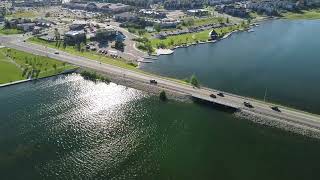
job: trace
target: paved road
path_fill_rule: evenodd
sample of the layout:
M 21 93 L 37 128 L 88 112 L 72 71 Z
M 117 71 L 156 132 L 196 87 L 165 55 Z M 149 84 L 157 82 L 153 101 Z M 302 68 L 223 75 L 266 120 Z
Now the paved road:
M 279 121 L 283 121 L 310 128 L 320 130 L 320 116 L 315 115 L 300 111 L 281 107 L 281 112 L 277 112 L 271 109 L 269 104 L 263 102 L 248 98 L 224 92 L 225 97 L 216 96 L 218 98 L 211 98 L 209 94 L 218 94 L 218 90 L 204 88 L 198 89 L 186 84 L 180 83 L 175 81 L 152 75 L 149 75 L 142 73 L 117 67 L 109 64 L 100 64 L 99 62 L 82 57 L 73 55 L 60 51 L 59 54 L 54 54 L 57 50 L 38 45 L 27 43 L 17 38 L 0 37 L 0 42 L 6 46 L 12 48 L 31 53 L 39 55 L 46 56 L 79 66 L 94 69 L 103 72 L 107 72 L 111 73 L 144 83 L 149 84 L 150 79 L 154 79 L 158 82 L 157 86 L 164 89 L 168 89 L 210 101 L 228 106 L 231 106 L 245 112 L 251 113 L 265 117 L 269 117 Z M 243 105 L 243 101 L 250 102 L 255 108 L 248 108 Z

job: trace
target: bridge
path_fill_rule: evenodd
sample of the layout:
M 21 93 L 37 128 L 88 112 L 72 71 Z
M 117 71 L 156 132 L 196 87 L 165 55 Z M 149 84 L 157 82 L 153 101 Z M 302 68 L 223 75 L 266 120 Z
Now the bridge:
M 38 55 L 46 56 L 55 59 L 82 67 L 97 70 L 95 71 L 110 73 L 117 75 L 122 76 L 135 82 L 141 82 L 148 86 L 154 86 L 161 89 L 165 89 L 191 96 L 196 99 L 223 106 L 235 109 L 235 110 L 253 114 L 258 116 L 271 118 L 278 121 L 302 127 L 320 131 L 320 116 L 301 111 L 294 109 L 284 107 L 280 107 L 281 112 L 278 112 L 271 109 L 272 104 L 241 96 L 225 92 L 223 91 L 224 97 L 218 96 L 219 90 L 204 88 L 196 88 L 184 83 L 170 79 L 140 72 L 126 69 L 108 64 L 100 63 L 100 62 L 83 57 L 74 55 L 61 51 L 56 55 L 57 49 L 47 48 L 43 46 L 25 42 L 21 39 L 17 38 L 12 39 L 5 37 L 0 37 L 0 42 L 7 47 Z M 254 107 L 251 108 L 244 106 L 244 102 L 249 102 Z M 157 85 L 151 85 L 150 82 L 151 78 L 157 81 Z M 216 95 L 216 99 L 209 96 L 212 94 Z

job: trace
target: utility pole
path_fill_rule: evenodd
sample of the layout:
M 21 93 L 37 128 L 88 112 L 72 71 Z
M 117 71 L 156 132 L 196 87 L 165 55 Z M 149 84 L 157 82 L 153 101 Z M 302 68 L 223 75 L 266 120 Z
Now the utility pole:
M 267 89 L 266 87 L 264 97 L 264 103 L 266 101 Z

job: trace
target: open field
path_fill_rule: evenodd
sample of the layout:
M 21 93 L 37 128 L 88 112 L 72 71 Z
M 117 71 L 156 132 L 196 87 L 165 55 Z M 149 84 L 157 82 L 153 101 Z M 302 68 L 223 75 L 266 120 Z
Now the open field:
M 320 9 L 314 9 L 310 10 L 302 10 L 301 12 L 297 12 L 295 13 L 291 12 L 283 13 L 282 16 L 287 19 L 311 19 L 309 20 L 316 19 L 320 19 Z
M 42 56 L 38 56 L 16 50 L 7 48 L 2 48 L 4 49 L 0 49 L 0 83 L 6 83 L 19 80 L 26 79 L 29 77 L 40 78 L 49 76 L 63 72 L 65 70 L 75 68 L 75 66 L 64 63 L 47 57 Z

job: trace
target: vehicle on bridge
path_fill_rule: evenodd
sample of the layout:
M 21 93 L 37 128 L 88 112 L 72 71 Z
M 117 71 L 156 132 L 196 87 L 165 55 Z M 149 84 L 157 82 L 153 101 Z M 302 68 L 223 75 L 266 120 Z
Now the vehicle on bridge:
M 281 111 L 278 106 L 272 106 L 271 109 L 278 112 L 282 112 Z
M 249 108 L 253 108 L 253 105 L 252 104 L 248 102 L 244 102 L 244 106 Z
M 217 98 L 216 95 L 212 94 L 210 94 L 210 97 L 213 98 Z
M 224 94 L 221 92 L 216 95 L 223 97 L 224 97 Z
M 150 80 L 150 84 L 157 84 L 157 81 L 155 80 Z

